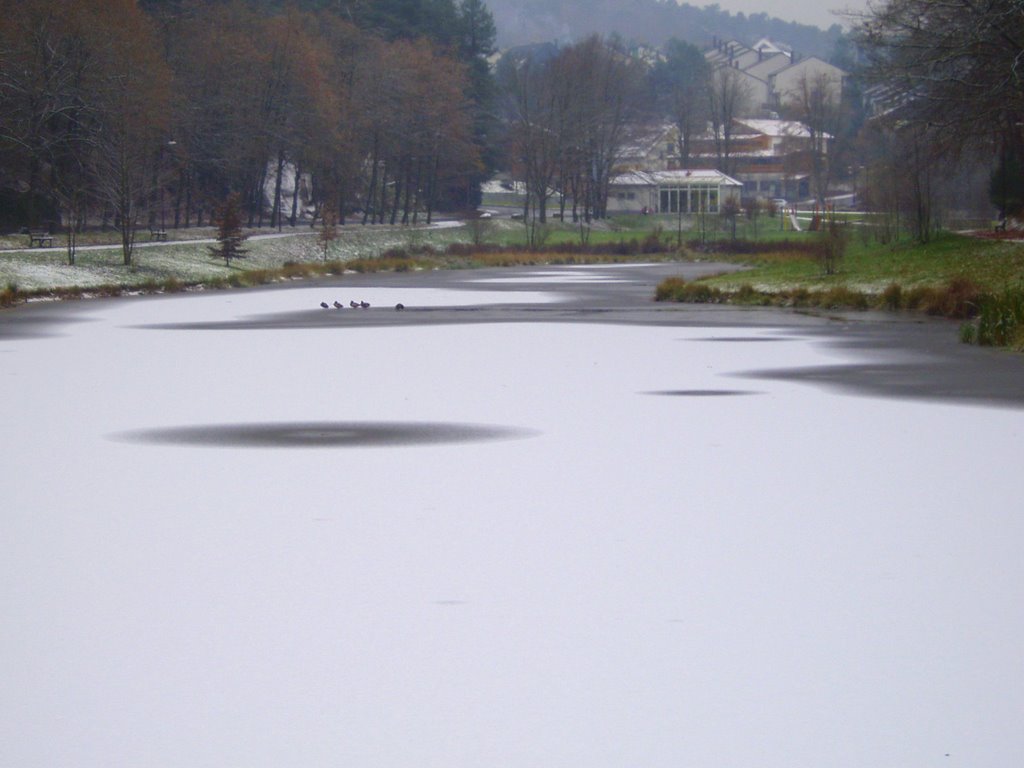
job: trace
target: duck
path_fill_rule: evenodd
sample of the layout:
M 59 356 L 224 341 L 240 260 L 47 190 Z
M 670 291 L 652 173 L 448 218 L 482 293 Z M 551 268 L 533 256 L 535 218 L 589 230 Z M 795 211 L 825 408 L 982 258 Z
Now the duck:
M 361 309 L 366 309 L 370 307 L 369 303 L 365 301 L 361 301 L 359 305 Z
M 342 304 L 338 301 L 333 301 L 333 306 L 337 309 L 342 309 L 344 305 Z
M 396 311 L 400 311 L 405 309 L 405 305 L 401 303 L 397 303 L 395 307 Z
M 327 309 L 329 308 L 329 305 L 325 302 L 321 302 L 320 305 L 322 308 Z
M 358 303 L 354 301 L 349 301 L 349 306 L 354 309 L 358 308 L 360 307 L 359 303 Z

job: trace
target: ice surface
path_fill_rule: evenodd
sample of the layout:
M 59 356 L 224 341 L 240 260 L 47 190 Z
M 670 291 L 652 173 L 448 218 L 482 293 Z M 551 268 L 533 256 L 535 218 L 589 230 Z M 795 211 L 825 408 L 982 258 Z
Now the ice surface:
M 823 364 L 855 354 L 761 328 L 679 328 L 535 323 L 417 327 L 178 331 L 145 327 L 175 320 L 228 319 L 309 309 L 336 297 L 321 287 L 100 302 L 53 338 L 0 342 L 6 496 L 0 532 L 0 766 L 572 766 L 844 767 L 1013 766 L 1024 761 L 1024 687 L 1019 449 L 1024 418 L 1018 411 L 854 397 L 795 383 L 731 377 L 746 370 Z M 337 433 L 383 425 L 447 425 L 516 430 L 498 439 L 414 442 L 394 447 L 316 441 L 258 447 L 122 439 L 141 430 L 306 427 Z M 372 289 L 351 296 L 377 305 L 511 299 L 516 295 Z

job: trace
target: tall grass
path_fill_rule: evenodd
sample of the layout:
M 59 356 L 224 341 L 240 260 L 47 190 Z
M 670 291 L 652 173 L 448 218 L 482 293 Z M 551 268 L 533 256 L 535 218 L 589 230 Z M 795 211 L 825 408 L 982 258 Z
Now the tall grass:
M 976 324 L 975 339 L 980 346 L 1008 346 L 1019 350 L 1024 348 L 1024 288 L 1006 288 L 1001 294 L 986 296 L 982 298 Z
M 813 290 L 800 286 L 781 290 L 759 291 L 747 282 L 732 290 L 698 282 L 688 282 L 678 277 L 669 277 L 656 287 L 655 300 L 697 303 L 718 302 L 750 305 L 792 307 L 814 307 L 833 310 L 846 309 L 859 310 L 878 309 L 892 311 L 917 311 L 932 315 L 956 319 L 968 319 L 974 317 L 993 301 L 967 278 L 955 278 L 944 285 L 916 287 L 906 292 L 899 284 L 892 284 L 879 294 L 852 289 L 843 283 L 818 290 Z

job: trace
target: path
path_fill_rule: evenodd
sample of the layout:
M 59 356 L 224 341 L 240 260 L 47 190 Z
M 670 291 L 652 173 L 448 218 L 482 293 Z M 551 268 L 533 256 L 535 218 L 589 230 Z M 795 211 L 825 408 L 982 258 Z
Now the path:
M 338 228 L 340 236 L 350 232 L 383 231 L 391 231 L 395 230 L 404 232 L 458 228 L 466 224 L 461 220 L 443 220 L 434 222 L 429 225 L 364 225 L 354 224 Z M 138 249 L 187 244 L 206 245 L 216 243 L 216 238 L 199 238 L 195 239 L 177 239 L 161 241 L 136 241 L 133 247 Z M 320 230 L 310 230 L 262 233 L 249 235 L 246 239 L 251 241 L 313 236 L 319 235 Z M 50 247 L 36 247 L 0 249 L 0 254 L 35 253 L 66 253 L 68 247 L 64 244 Z M 76 247 L 76 253 L 88 251 L 119 250 L 123 247 L 119 242 L 109 244 L 81 245 Z

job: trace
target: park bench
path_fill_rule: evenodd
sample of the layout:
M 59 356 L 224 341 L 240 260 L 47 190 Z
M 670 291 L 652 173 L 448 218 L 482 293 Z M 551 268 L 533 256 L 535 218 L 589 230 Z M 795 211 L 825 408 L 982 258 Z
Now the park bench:
M 40 247 L 49 246 L 53 246 L 53 236 L 46 231 L 38 230 L 29 231 L 30 247 L 34 247 L 37 245 Z
M 1000 219 L 994 223 L 994 232 L 1006 232 L 1006 219 Z
M 167 241 L 167 233 L 164 229 L 157 227 L 150 226 L 149 229 L 150 239 L 157 241 Z

